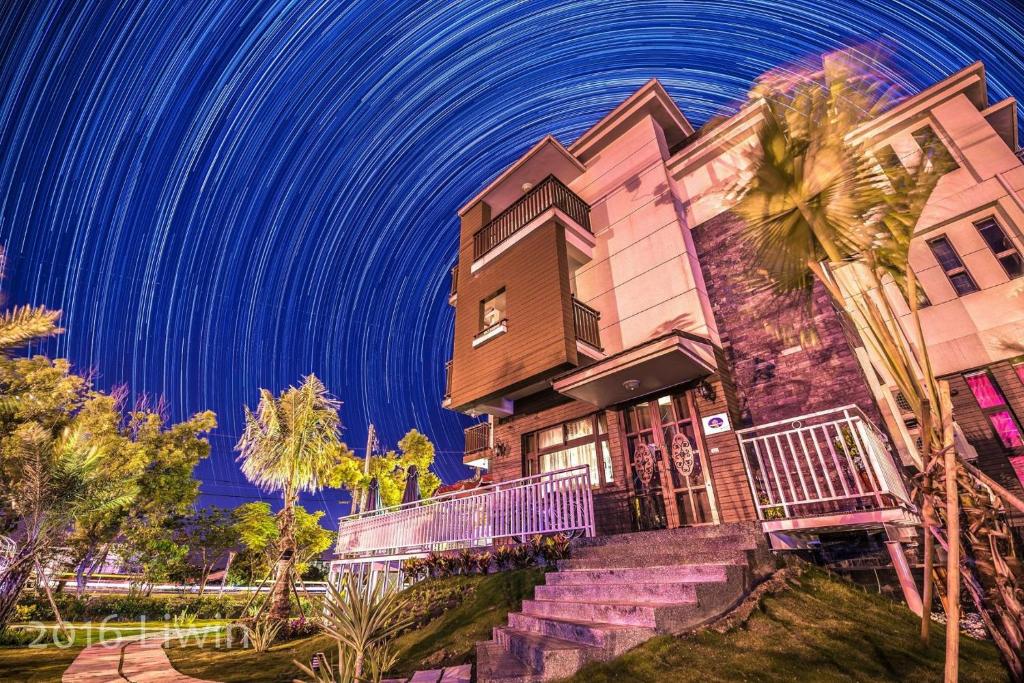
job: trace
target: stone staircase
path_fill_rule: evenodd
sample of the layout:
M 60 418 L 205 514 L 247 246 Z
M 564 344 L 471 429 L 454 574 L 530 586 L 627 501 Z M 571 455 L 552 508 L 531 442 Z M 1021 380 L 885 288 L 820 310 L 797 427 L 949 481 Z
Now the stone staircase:
M 681 633 L 712 621 L 736 605 L 760 577 L 769 574 L 775 565 L 758 523 L 729 524 L 607 536 L 575 541 L 571 559 L 559 563 L 559 571 L 546 574 L 545 585 L 537 586 L 533 600 L 524 600 L 521 613 L 510 613 L 507 626 L 494 628 L 493 640 L 477 644 L 477 683 L 544 681 L 570 676 L 589 662 L 612 659 L 659 633 Z

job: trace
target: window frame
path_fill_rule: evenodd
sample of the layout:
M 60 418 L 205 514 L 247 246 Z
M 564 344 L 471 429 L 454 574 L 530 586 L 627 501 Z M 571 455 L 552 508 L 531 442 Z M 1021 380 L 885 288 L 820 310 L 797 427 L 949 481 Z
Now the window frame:
M 952 289 L 957 297 L 961 297 L 978 292 L 980 289 L 948 235 L 944 234 L 928 239 L 926 242 L 939 267 L 944 273 Z M 947 270 L 936 252 L 935 244 L 943 242 L 949 247 L 951 252 L 957 260 L 959 266 Z M 953 276 L 962 274 L 966 275 L 973 288 L 971 291 L 962 293 L 958 291 L 956 284 L 954 283 Z
M 1010 456 L 1024 455 L 1024 445 L 1016 447 L 1006 446 L 991 419 L 991 415 L 1004 412 L 1008 414 L 1015 425 L 1020 436 L 1024 439 L 1024 430 L 1021 425 L 1021 421 L 1008 401 L 1005 393 L 989 367 L 961 373 L 962 377 L 975 404 L 984 416 L 986 423 L 992 431 L 996 442 L 1005 453 Z M 986 408 L 982 406 L 978 397 L 971 387 L 968 377 L 980 376 L 984 374 L 1002 401 L 1000 405 L 993 406 Z
M 1010 257 L 1016 255 L 1019 261 L 1024 262 L 1024 257 L 995 215 L 990 215 L 976 221 L 971 222 L 979 235 L 996 259 L 1009 279 L 1013 280 L 1024 276 L 1024 267 L 1016 274 L 1012 274 L 1003 261 L 1004 258 Z M 1001 235 L 1003 239 L 1009 246 L 1009 248 L 1000 252 L 996 252 L 994 247 L 989 242 L 982 231 L 982 226 L 989 223 L 993 224 Z
M 942 147 L 946 155 L 953 165 L 947 172 L 951 172 L 961 168 L 959 161 L 953 153 L 951 147 L 935 128 L 931 123 L 927 123 L 910 132 L 910 135 L 921 151 L 923 156 L 925 149 L 919 136 L 930 134 Z
M 541 456 L 593 443 L 598 463 L 596 481 L 591 482 L 591 488 L 600 488 L 616 485 L 614 480 L 608 481 L 605 477 L 606 464 L 604 460 L 604 453 L 606 453 L 614 474 L 614 461 L 612 456 L 608 423 L 608 415 L 602 411 L 598 411 L 556 423 L 522 434 L 521 438 L 524 476 L 533 476 L 541 474 L 540 465 Z M 559 426 L 562 431 L 562 442 L 556 446 L 539 449 L 539 434 Z M 593 427 L 591 434 L 573 439 L 568 439 L 568 425 L 589 418 Z M 600 429 L 600 420 L 602 416 L 606 419 L 603 433 Z M 601 448 L 601 443 L 607 444 L 606 448 Z

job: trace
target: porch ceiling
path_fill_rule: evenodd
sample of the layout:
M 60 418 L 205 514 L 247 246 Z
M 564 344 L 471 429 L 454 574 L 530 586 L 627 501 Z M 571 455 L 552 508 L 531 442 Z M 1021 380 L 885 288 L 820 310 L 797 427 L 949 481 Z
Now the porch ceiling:
M 716 366 L 712 344 L 708 340 L 676 330 L 667 334 L 631 348 L 597 362 L 555 377 L 551 382 L 555 391 L 602 408 L 714 373 Z M 631 379 L 639 384 L 629 389 Z

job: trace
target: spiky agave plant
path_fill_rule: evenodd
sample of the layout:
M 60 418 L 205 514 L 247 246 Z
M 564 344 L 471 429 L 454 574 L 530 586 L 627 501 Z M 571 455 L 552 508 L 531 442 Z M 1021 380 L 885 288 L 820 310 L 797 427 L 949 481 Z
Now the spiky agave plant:
M 922 453 L 915 455 L 926 527 L 926 562 L 930 557 L 933 534 L 949 549 L 944 602 L 952 624 L 957 622 L 961 566 L 965 568 L 968 588 L 993 636 L 1013 677 L 1022 678 L 1021 657 L 1022 612 L 1020 567 L 1006 524 L 1004 502 L 1024 510 L 1024 504 L 964 460 L 954 447 L 954 425 L 948 385 L 935 379 L 917 312 L 918 286 L 907 261 L 914 228 L 938 180 L 950 168 L 948 152 L 935 140 L 908 169 L 901 162 L 883 169 L 868 150 L 862 125 L 896 102 L 896 90 L 864 67 L 863 55 L 842 52 L 825 58 L 821 72 L 783 82 L 766 80 L 752 92 L 751 104 L 763 112 L 763 122 L 736 187 L 734 212 L 745 220 L 744 236 L 751 249 L 759 278 L 777 292 L 808 296 L 816 282 L 825 289 L 839 311 L 846 314 L 861 341 L 883 365 L 910 404 L 924 433 Z M 910 309 L 917 343 L 913 345 L 899 325 L 891 297 L 901 296 Z M 957 677 L 958 628 L 947 630 L 947 680 Z M 959 531 L 961 497 L 967 519 L 963 534 Z M 926 571 L 925 599 L 929 599 L 931 572 Z M 927 639 L 928 614 L 923 615 L 922 634 Z M 961 535 L 968 551 L 960 551 Z
M 345 573 L 340 589 L 330 583 L 321 620 L 325 632 L 337 642 L 338 658 L 335 667 L 323 666 L 316 672 L 300 662 L 293 662 L 306 674 L 313 677 L 314 683 L 347 683 L 367 680 L 378 683 L 385 672 L 395 664 L 396 656 L 392 644 L 393 638 L 413 624 L 408 598 L 402 595 L 397 587 L 384 581 L 368 582 L 359 581 L 350 573 Z

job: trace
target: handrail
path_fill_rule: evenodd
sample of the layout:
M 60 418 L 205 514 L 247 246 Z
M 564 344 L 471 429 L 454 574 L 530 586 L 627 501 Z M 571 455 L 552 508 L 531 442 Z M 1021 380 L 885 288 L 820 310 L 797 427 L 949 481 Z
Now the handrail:
M 591 207 L 574 193 L 554 175 L 548 175 L 541 182 L 480 228 L 473 234 L 474 252 L 474 260 L 479 259 L 549 208 L 556 207 L 560 209 L 587 231 L 591 231 L 589 211 Z
M 464 453 L 467 454 L 485 450 L 490 446 L 491 424 L 488 422 L 481 422 L 464 429 Z
M 599 324 L 600 316 L 599 312 L 583 303 L 574 296 L 572 298 L 574 331 L 578 339 L 600 350 L 601 349 Z
M 777 519 L 847 510 L 899 506 L 914 509 L 904 479 L 885 443 L 885 436 L 866 416 L 858 406 L 853 404 L 759 425 L 737 431 L 749 484 L 760 519 Z
M 472 490 L 472 495 L 481 495 L 488 492 L 504 490 L 527 484 L 554 478 L 585 470 L 589 473 L 589 465 L 579 465 L 571 467 L 516 479 L 487 484 Z M 449 493 L 367 512 L 361 512 L 339 518 L 339 525 L 346 522 L 367 517 L 384 515 L 410 508 L 414 508 L 426 504 L 435 504 L 453 498 L 467 498 L 467 491 L 455 491 Z
M 495 539 L 511 537 L 524 539 L 539 534 L 583 532 L 591 537 L 594 533 L 593 503 L 589 464 L 465 491 L 457 491 L 434 498 L 349 516 L 340 520 L 335 553 L 346 558 L 398 558 L 412 555 L 490 545 Z

